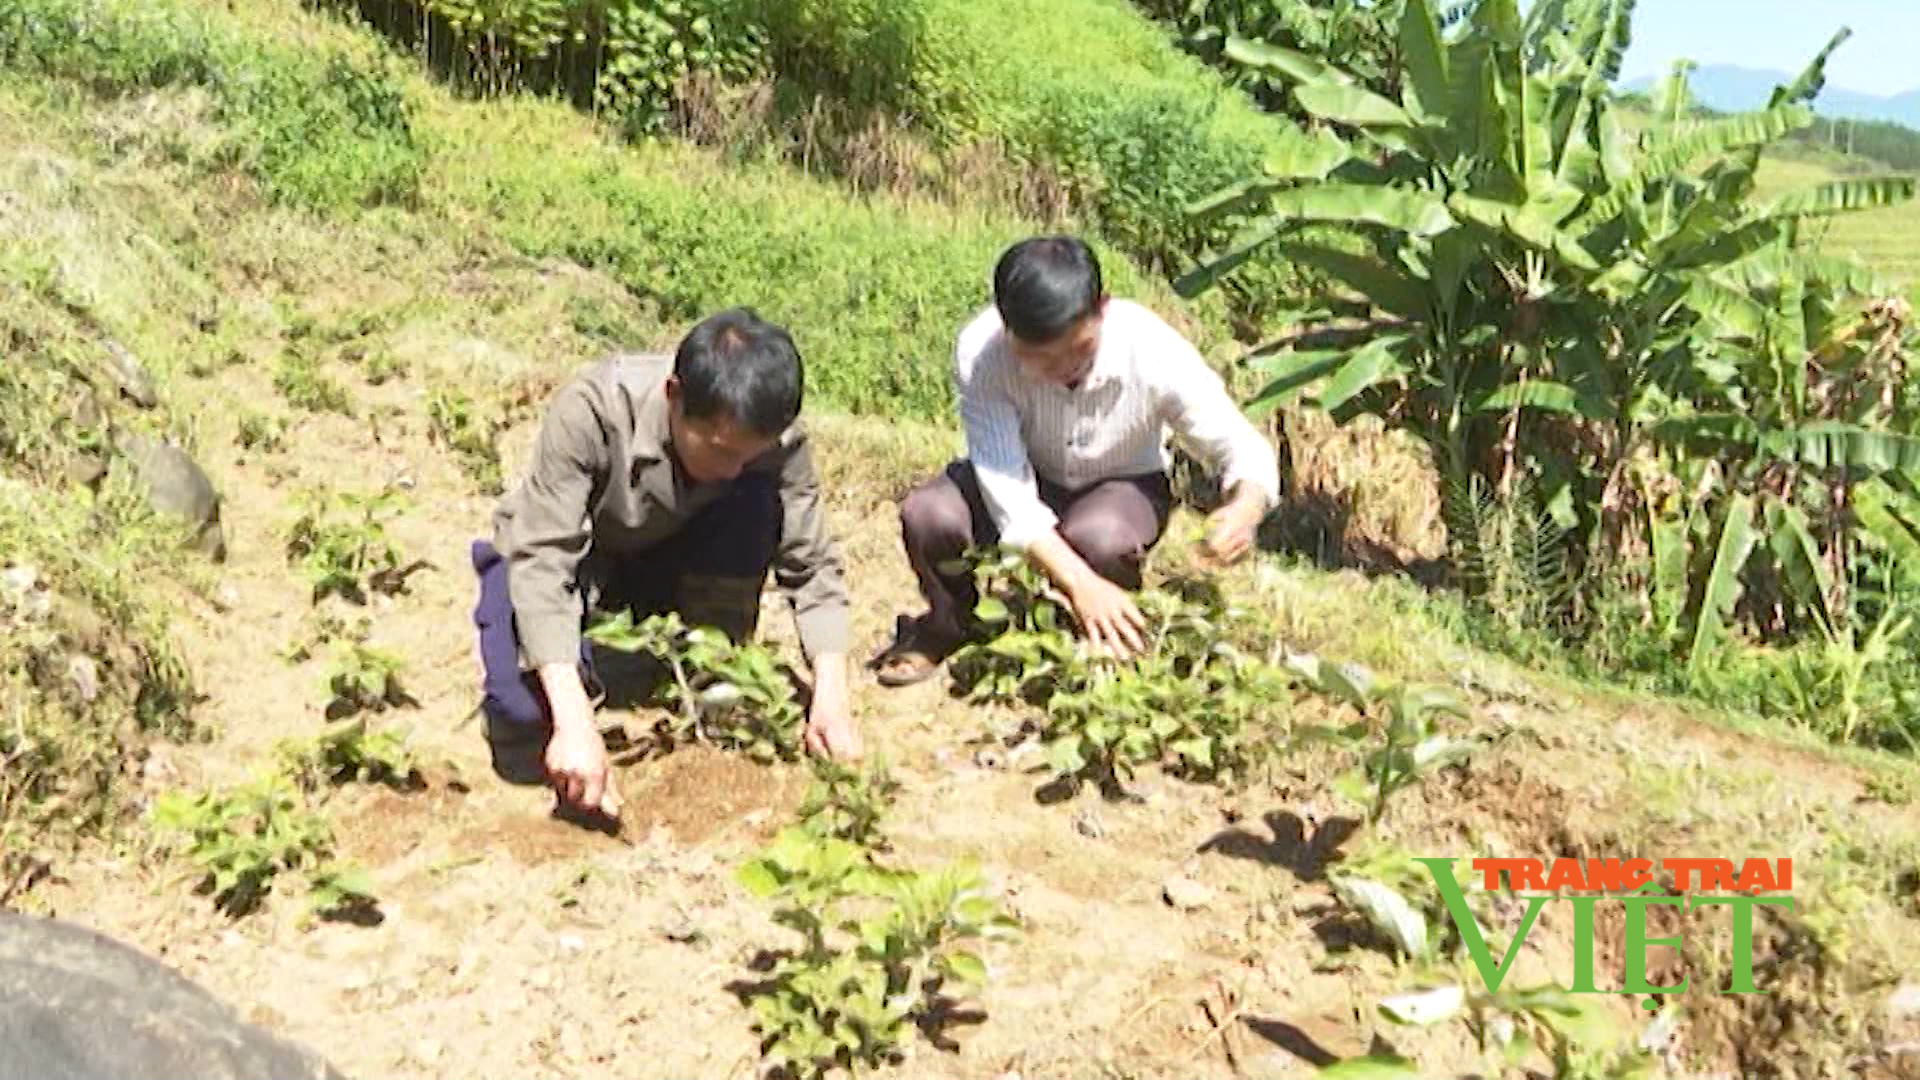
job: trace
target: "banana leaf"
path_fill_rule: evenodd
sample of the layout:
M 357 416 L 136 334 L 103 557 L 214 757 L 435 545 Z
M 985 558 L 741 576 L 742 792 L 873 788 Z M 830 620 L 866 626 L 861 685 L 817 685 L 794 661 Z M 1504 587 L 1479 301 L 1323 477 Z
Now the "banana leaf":
M 1742 493 L 1733 497 L 1724 517 L 1703 584 L 1688 650 L 1689 671 L 1696 671 L 1705 658 L 1728 613 L 1738 596 L 1739 578 L 1754 548 L 1756 539 L 1752 521 L 1753 501 L 1750 495 Z
M 1869 534 L 1892 554 L 1909 576 L 1920 570 L 1920 524 L 1916 524 L 1913 502 L 1881 480 L 1877 479 L 1854 487 L 1850 507 Z
M 1303 110 L 1317 118 L 1358 128 L 1412 129 L 1415 125 L 1413 119 L 1399 104 L 1357 86 L 1322 81 L 1302 84 L 1295 89 L 1294 98 Z
M 1254 418 L 1264 416 L 1284 404 L 1306 386 L 1338 370 L 1348 362 L 1353 354 L 1344 350 L 1321 350 L 1303 353 L 1284 353 L 1258 366 L 1273 378 L 1254 394 L 1246 406 L 1247 413 Z
M 1355 290 L 1376 308 L 1407 319 L 1424 320 L 1433 318 L 1433 294 L 1428 284 L 1373 256 L 1356 254 L 1309 242 L 1288 240 L 1281 243 L 1277 251 L 1286 257 L 1325 272 L 1341 283 Z
M 1174 292 L 1183 298 L 1192 299 L 1212 288 L 1222 279 L 1255 256 L 1264 247 L 1280 236 L 1296 227 L 1296 223 L 1289 221 L 1278 221 L 1248 230 L 1239 235 L 1227 252 L 1207 260 L 1173 282 Z
M 1793 589 L 1794 599 L 1804 607 L 1813 612 L 1830 633 L 1837 626 L 1829 603 L 1831 585 L 1827 567 L 1809 530 L 1805 513 L 1798 508 L 1770 496 L 1765 507 L 1768 547 L 1784 577 Z
M 1325 82 L 1346 85 L 1355 84 L 1352 76 L 1316 57 L 1301 51 L 1246 38 L 1238 34 L 1230 34 L 1223 50 L 1228 58 L 1242 65 L 1277 72 L 1302 83 Z
M 1452 111 L 1453 94 L 1448 72 L 1447 56 L 1433 13 L 1426 0 L 1406 0 L 1401 14 L 1400 47 L 1406 78 L 1407 93 L 1418 110 L 1430 116 L 1449 115 Z
M 1315 404 L 1324 411 L 1334 412 L 1355 397 L 1381 382 L 1389 381 L 1407 370 L 1407 366 L 1395 351 L 1410 340 L 1404 336 L 1392 336 L 1375 339 L 1364 346 L 1333 374 L 1324 390 L 1315 397 Z
M 1773 109 L 1705 122 L 1674 125 L 1676 129 L 1646 151 L 1635 171 L 1594 203 L 1573 229 L 1582 233 L 1621 212 L 1629 202 L 1638 199 L 1650 184 L 1667 179 L 1700 157 L 1723 153 L 1742 147 L 1765 145 L 1813 123 L 1813 112 L 1804 105 L 1784 105 Z
M 1825 68 L 1833 53 L 1852 36 L 1852 29 L 1843 26 L 1816 55 L 1792 83 L 1777 88 L 1771 98 L 1770 107 L 1787 104 L 1813 101 L 1825 86 Z
M 1850 179 L 1825 183 L 1780 197 L 1761 209 L 1759 216 L 1763 218 L 1823 216 L 1896 205 L 1911 200 L 1916 192 L 1916 180 L 1911 177 L 1878 177 Z
M 1474 407 L 1475 412 L 1493 412 L 1504 411 L 1515 406 L 1602 421 L 1614 420 L 1612 413 L 1605 405 L 1565 384 L 1546 380 L 1530 380 L 1506 385 L 1485 396 Z
M 1845 293 L 1874 296 L 1896 295 L 1901 291 L 1893 282 L 1868 266 L 1847 258 L 1811 254 L 1782 247 L 1776 247 L 1724 265 L 1715 272 L 1715 280 L 1725 288 L 1737 290 L 1775 289 L 1789 276 L 1812 282 L 1824 282 Z
M 1597 274 L 1601 269 L 1600 263 L 1580 244 L 1576 236 L 1553 225 L 1528 206 L 1516 206 L 1463 194 L 1456 194 L 1448 200 L 1447 207 L 1462 219 L 1471 221 L 1497 233 L 1503 233 L 1535 249 L 1555 255 L 1570 266 Z
M 1313 222 L 1378 225 L 1420 237 L 1429 237 L 1453 228 L 1455 222 L 1446 205 L 1429 193 L 1409 188 L 1387 188 L 1358 185 L 1324 184 L 1277 193 L 1273 200 L 1273 213 L 1279 217 Z

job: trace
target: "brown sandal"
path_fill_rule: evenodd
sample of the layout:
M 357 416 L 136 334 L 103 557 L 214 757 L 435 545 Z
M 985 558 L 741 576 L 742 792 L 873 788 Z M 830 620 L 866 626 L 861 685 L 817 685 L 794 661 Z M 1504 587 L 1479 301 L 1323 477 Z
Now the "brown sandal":
M 882 686 L 897 688 L 918 684 L 933 676 L 953 650 L 953 645 L 939 641 L 920 624 L 916 622 L 902 634 L 896 644 L 881 654 L 874 663 L 876 679 Z

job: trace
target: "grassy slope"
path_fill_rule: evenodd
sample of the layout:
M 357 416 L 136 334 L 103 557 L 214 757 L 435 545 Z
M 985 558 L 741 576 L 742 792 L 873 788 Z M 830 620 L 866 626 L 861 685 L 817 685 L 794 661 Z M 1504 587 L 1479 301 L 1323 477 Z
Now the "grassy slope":
M 627 770 L 639 845 L 627 848 L 547 820 L 545 798 L 495 783 L 467 715 L 473 699 L 466 544 L 490 505 L 426 429 L 425 393 L 445 384 L 537 394 L 608 343 L 665 343 L 675 330 L 610 276 L 518 252 L 518 222 L 459 212 L 458 199 L 345 223 L 259 204 L 247 189 L 175 152 L 211 131 L 189 97 L 65 105 L 13 81 L 0 98 L 9 194 L 31 209 L 8 222 L 74 266 L 104 250 L 159 251 L 180 287 L 149 290 L 132 274 L 106 298 L 161 377 L 172 427 L 187 428 L 227 498 L 235 559 L 219 572 L 229 611 L 173 589 L 139 549 L 113 559 L 150 605 L 175 611 L 177 641 L 208 698 L 198 715 L 222 734 L 211 750 L 165 754 L 149 776 L 156 788 L 238 777 L 283 736 L 317 730 L 326 657 L 291 666 L 273 654 L 306 624 L 307 587 L 281 555 L 293 495 L 313 485 L 360 491 L 401 480 L 412 503 L 393 528 L 404 551 L 433 561 L 408 596 L 373 611 L 376 642 L 400 651 L 422 710 L 400 716 L 435 763 L 432 790 L 411 797 L 350 788 L 330 806 L 348 854 L 369 866 L 388 918 L 379 927 L 301 926 L 293 896 L 234 926 L 179 887 L 176 864 L 141 867 L 133 852 L 93 851 L 26 901 L 154 948 L 262 1021 L 318 1046 L 358 1076 L 741 1075 L 751 1048 L 743 1013 L 725 990 L 757 949 L 784 942 L 726 873 L 791 807 L 798 776 L 691 750 Z M 1036 806 L 1030 776 L 974 764 L 969 743 L 988 720 L 927 687 L 891 696 L 862 685 L 858 707 L 872 739 L 908 781 L 894 830 L 916 859 L 976 854 L 1030 924 L 1025 945 L 996 954 L 985 1024 L 958 1029 L 959 1056 L 926 1049 L 901 1075 L 962 1078 L 1015 1069 L 1029 1077 L 1229 1075 L 1221 1045 L 1272 1073 L 1303 1069 L 1301 1055 L 1358 1053 L 1379 1027 L 1367 1003 L 1407 977 L 1364 946 L 1322 966 L 1328 943 L 1351 938 L 1329 906 L 1323 860 L 1389 843 L 1417 853 L 1793 855 L 1804 918 L 1776 931 L 1766 999 L 1688 998 L 1700 1021 L 1686 1045 L 1708 1064 L 1801 1058 L 1811 1076 L 1887 1037 L 1871 982 L 1818 984 L 1817 964 L 1851 980 L 1913 958 L 1917 932 L 1901 883 L 1916 864 L 1914 812 L 1884 802 L 1914 780 L 1911 767 L 1784 746 L 1763 732 L 1737 736 L 1655 704 L 1544 686 L 1449 639 L 1410 587 L 1267 564 L 1236 573 L 1233 585 L 1288 647 L 1362 659 L 1394 673 L 1446 680 L 1469 675 L 1482 727 L 1509 735 L 1467 769 L 1405 796 L 1383 829 L 1340 842 L 1352 813 L 1326 786 L 1343 760 L 1308 754 L 1231 799 L 1154 778 L 1147 805 Z M 821 415 L 820 442 L 835 514 L 860 586 L 857 632 L 874 644 L 912 602 L 890 500 L 952 448 L 947 432 L 915 424 Z M 451 190 L 463 165 L 533 160 L 520 116 L 562 133 L 572 121 L 534 108 L 458 105 L 418 86 L 440 149 L 430 190 Z M 272 388 L 273 362 L 301 339 L 354 396 L 354 417 L 291 410 Z M 1161 880 L 1187 872 L 1218 890 L 1210 909 L 1175 914 L 1157 898 Z M 1434 1067 L 1467 1065 L 1462 1040 L 1451 1030 L 1391 1039 Z M 241 417 L 256 413 L 290 423 L 284 451 L 245 452 L 234 443 Z M 1241 1022 L 1213 1041 L 1191 1002 L 1223 988 L 1237 996 Z M 1522 969 L 1564 971 L 1565 921 L 1546 926 Z M 67 180 L 49 196 L 24 185 L 21 168 L 45 162 Z M 373 385 L 354 352 L 403 362 L 405 376 Z M 211 295 L 227 315 L 211 335 L 196 329 L 196 303 Z M 506 438 L 508 469 L 518 467 L 532 427 L 523 416 Z M 1296 720 L 1327 719 L 1322 703 L 1300 700 Z

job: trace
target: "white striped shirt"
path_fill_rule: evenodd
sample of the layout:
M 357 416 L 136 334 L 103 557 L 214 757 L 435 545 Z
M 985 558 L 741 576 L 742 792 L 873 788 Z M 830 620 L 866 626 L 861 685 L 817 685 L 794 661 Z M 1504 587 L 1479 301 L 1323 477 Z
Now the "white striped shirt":
M 1152 311 L 1134 302 L 1114 299 L 1106 305 L 1097 357 L 1088 375 L 1075 390 L 1029 377 L 1007 347 L 999 312 L 990 305 L 962 330 L 956 342 L 954 376 L 967 450 L 1003 544 L 1019 551 L 1058 526 L 1058 517 L 1039 499 L 1036 474 L 1073 492 L 1105 479 L 1162 472 L 1172 464 L 1167 441 L 1171 429 L 1190 439 L 1207 462 L 1223 472 L 1227 490 L 1244 481 L 1263 495 L 1270 510 L 1280 495 L 1275 449 L 1237 407 L 1220 377 L 1188 341 Z

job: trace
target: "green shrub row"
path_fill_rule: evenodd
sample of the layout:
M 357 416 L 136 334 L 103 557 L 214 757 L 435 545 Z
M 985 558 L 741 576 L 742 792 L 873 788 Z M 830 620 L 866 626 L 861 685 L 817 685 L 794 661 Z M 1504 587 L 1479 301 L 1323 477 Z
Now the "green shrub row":
M 144 0 L 11 0 L 0 7 L 0 66 L 16 71 L 77 81 L 100 95 L 130 95 L 165 86 L 196 85 L 211 92 L 219 120 L 238 136 L 230 145 L 233 163 L 255 176 L 271 199 L 323 209 L 407 200 L 416 192 L 423 159 L 409 127 L 398 80 L 371 60 L 243 36 L 210 12 Z

